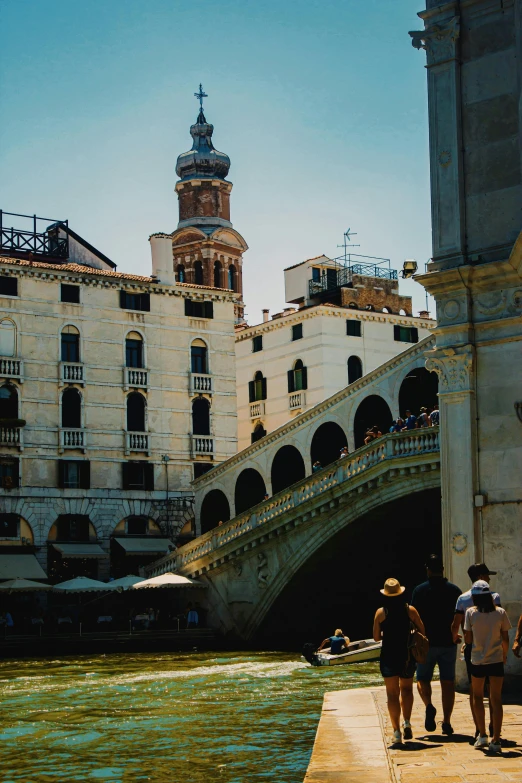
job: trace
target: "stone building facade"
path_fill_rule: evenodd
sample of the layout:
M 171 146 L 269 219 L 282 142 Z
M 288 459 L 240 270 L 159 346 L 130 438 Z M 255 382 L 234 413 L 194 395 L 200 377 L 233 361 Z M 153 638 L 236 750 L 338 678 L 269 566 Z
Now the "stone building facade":
M 498 573 L 493 583 L 514 623 L 522 611 L 522 497 L 521 492 L 522 456 L 522 189 L 520 101 L 521 97 L 522 23 L 520 2 L 480 0 L 442 4 L 429 0 L 426 10 L 420 13 L 426 29 L 410 33 L 414 47 L 426 50 L 428 86 L 433 247 L 433 257 L 426 274 L 416 277 L 437 300 L 436 348 L 428 353 L 427 367 L 439 373 L 440 387 L 444 551 L 448 576 L 463 588 L 468 585 L 467 569 L 471 562 L 485 562 Z

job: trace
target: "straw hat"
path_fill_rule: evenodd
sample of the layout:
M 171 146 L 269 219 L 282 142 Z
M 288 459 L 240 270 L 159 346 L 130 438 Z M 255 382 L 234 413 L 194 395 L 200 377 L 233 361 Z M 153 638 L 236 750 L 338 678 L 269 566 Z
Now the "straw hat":
M 400 582 L 396 579 L 390 578 L 385 581 L 384 588 L 379 591 L 383 594 L 388 597 L 394 597 L 400 595 L 404 593 L 406 589 L 405 587 L 400 585 Z

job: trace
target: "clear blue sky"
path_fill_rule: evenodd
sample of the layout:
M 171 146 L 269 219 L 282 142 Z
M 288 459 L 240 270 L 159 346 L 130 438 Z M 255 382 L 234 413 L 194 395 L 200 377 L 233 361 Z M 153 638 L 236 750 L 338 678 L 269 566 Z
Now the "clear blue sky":
M 243 263 L 248 322 L 258 323 L 262 306 L 277 310 L 284 306 L 283 268 L 322 253 L 334 255 L 347 227 L 357 232 L 358 253 L 389 257 L 398 269 L 407 256 L 423 264 L 431 255 L 425 56 L 412 48 L 407 30 L 422 28 L 416 12 L 422 8 L 422 0 L 257 0 L 179 2 L 175 0 L 4 0 L 0 4 L 3 31 L 0 55 L 2 121 L 0 128 L 2 167 L 0 206 L 6 210 L 69 220 L 71 227 L 115 261 L 121 271 L 150 274 L 149 234 L 158 231 L 171 232 L 177 225 L 176 156 L 190 147 L 189 127 L 198 113 L 194 94 L 200 80 L 209 96 L 205 104 L 207 119 L 215 125 L 214 143 L 231 157 L 232 221 L 250 246 Z M 414 296 L 414 309 L 424 308 L 424 290 L 416 283 L 400 284 L 403 292 Z

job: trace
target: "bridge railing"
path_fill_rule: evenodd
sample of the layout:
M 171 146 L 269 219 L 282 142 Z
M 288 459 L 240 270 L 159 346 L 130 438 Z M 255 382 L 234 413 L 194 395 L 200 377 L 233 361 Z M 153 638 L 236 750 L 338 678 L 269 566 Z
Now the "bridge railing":
M 319 497 L 334 486 L 351 480 L 372 467 L 385 461 L 439 452 L 439 427 L 432 427 L 408 432 L 386 435 L 358 449 L 351 454 L 300 481 L 206 534 L 201 536 L 154 564 L 152 573 L 161 573 L 167 570 L 177 570 L 230 542 L 311 499 Z
M 439 449 L 439 426 L 394 434 L 388 434 L 358 449 L 352 453 L 319 471 L 301 480 L 295 484 L 211 531 L 203 535 L 156 562 L 149 572 L 156 574 L 169 570 L 177 570 L 224 545 L 233 541 L 257 527 L 262 525 L 311 499 L 319 497 L 333 487 L 352 480 L 372 467 L 385 461 L 431 453 L 437 453 Z

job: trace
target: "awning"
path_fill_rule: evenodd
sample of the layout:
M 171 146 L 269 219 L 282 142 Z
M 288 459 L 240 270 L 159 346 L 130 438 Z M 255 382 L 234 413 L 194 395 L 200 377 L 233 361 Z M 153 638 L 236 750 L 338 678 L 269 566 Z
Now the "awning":
M 114 540 L 124 549 L 127 554 L 133 555 L 164 554 L 168 552 L 170 548 L 175 549 L 174 544 L 169 539 L 156 537 L 131 538 L 124 538 L 116 537 Z
M 0 554 L 0 579 L 4 580 L 20 578 L 37 579 L 47 579 L 47 576 L 34 555 L 30 554 Z
M 86 542 L 84 543 L 76 542 L 78 543 L 53 543 L 53 548 L 61 554 L 65 558 L 76 558 L 80 559 L 89 558 L 108 558 L 109 554 L 102 549 L 99 544 Z

